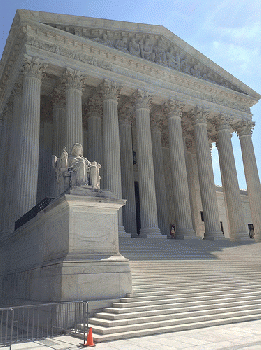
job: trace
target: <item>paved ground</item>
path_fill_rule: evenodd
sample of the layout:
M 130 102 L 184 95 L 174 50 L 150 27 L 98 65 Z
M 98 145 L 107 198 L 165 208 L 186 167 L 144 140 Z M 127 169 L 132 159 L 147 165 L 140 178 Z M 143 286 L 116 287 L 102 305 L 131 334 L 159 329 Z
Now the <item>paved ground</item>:
M 177 332 L 131 339 L 113 341 L 106 343 L 100 343 L 96 345 L 96 350 L 177 350 L 181 349 L 190 350 L 216 350 L 214 349 L 226 350 L 231 349 L 236 350 L 240 349 L 251 350 L 261 350 L 261 320 L 256 321 L 210 327 L 208 328 Z M 23 349 L 34 350 L 73 350 L 82 348 L 83 341 L 77 338 L 66 336 L 60 336 L 60 337 L 27 343 L 13 345 L 11 350 L 19 350 Z M 0 349 L 8 349 L 0 347 Z

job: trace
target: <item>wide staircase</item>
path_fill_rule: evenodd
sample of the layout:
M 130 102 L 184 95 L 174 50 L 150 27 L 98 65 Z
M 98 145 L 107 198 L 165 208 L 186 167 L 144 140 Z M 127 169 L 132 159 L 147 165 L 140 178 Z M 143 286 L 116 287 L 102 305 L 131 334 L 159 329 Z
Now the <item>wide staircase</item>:
M 93 329 L 94 341 L 98 342 L 119 339 L 199 328 L 216 325 L 261 319 L 261 243 L 254 243 L 249 239 L 243 244 L 238 244 L 227 241 L 218 241 L 186 240 L 182 241 L 162 239 L 140 239 L 120 238 L 120 250 L 123 256 L 130 259 L 133 283 L 133 294 L 121 299 L 91 318 L 89 324 Z

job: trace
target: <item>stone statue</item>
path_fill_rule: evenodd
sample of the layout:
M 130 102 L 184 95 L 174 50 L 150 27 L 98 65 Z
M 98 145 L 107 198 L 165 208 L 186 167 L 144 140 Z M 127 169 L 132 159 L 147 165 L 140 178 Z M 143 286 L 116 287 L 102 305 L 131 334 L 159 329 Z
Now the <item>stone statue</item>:
M 81 144 L 75 143 L 73 146 L 69 155 L 68 154 L 65 148 L 62 153 L 60 159 L 53 155 L 53 167 L 55 168 L 57 183 L 57 195 L 61 194 L 73 186 L 91 186 L 92 189 L 100 189 L 100 181 L 99 170 L 101 167 L 101 165 L 95 161 L 93 162 L 88 161 L 87 158 L 83 157 L 83 148 Z
M 162 40 L 158 40 L 158 44 L 154 47 L 155 58 L 155 62 L 162 65 L 167 65 L 166 52 L 166 46 Z
M 100 42 L 108 46 L 113 47 L 114 47 L 114 41 L 113 37 L 110 36 L 104 32 L 103 31 L 102 38 L 97 38 L 94 40 Z M 91 39 L 93 40 L 95 39 Z
M 130 54 L 140 57 L 140 44 L 136 42 L 137 41 L 133 38 L 132 37 L 129 43 L 129 50 Z
M 87 158 L 83 157 L 83 148 L 81 144 L 77 143 L 73 145 L 68 161 L 69 163 L 69 168 L 71 172 L 71 185 L 74 186 L 79 186 L 89 184 L 89 168 L 91 164 L 87 159 Z
M 69 182 L 68 178 L 64 175 L 67 174 L 68 170 L 68 154 L 66 150 L 66 148 L 64 148 L 60 158 L 58 158 L 55 156 L 53 156 L 52 162 L 55 170 L 57 183 L 57 193 L 58 195 L 64 192 L 67 187 L 69 186 Z
M 124 52 L 128 52 L 128 41 L 126 37 L 121 38 L 123 39 L 117 39 L 115 42 L 115 48 Z
M 169 67 L 173 69 L 180 70 L 180 58 L 179 53 L 177 53 L 175 52 L 173 47 L 170 47 L 167 53 L 166 52 L 166 57 L 168 64 Z
M 95 161 L 93 162 L 91 162 L 90 169 L 90 184 L 92 187 L 92 189 L 100 189 L 100 181 L 101 177 L 99 175 L 99 170 L 101 167 L 101 165 Z
M 155 53 L 153 51 L 153 42 L 148 38 L 146 38 L 144 44 L 141 45 L 141 57 L 145 59 L 150 60 L 154 62 L 155 60 Z

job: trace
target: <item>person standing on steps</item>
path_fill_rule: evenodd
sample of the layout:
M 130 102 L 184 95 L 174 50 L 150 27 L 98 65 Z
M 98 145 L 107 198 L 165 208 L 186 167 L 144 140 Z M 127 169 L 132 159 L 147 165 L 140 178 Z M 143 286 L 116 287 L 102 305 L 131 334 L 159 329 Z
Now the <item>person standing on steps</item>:
M 175 225 L 172 224 L 170 230 L 170 237 L 171 239 L 175 239 Z

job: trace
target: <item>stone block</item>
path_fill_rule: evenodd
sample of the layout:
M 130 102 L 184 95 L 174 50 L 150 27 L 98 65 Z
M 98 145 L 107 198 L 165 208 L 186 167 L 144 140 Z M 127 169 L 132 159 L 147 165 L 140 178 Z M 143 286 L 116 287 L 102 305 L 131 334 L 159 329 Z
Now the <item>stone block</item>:
M 118 229 L 118 211 L 126 201 L 117 199 L 109 191 L 93 191 L 86 187 L 72 189 L 69 194 L 65 194 L 53 202 L 30 221 L 16 230 L 9 239 L 3 242 L 2 249 L 4 266 L 1 267 L 2 297 L 6 304 L 30 302 L 39 302 L 85 300 L 104 300 L 117 299 L 124 296 L 132 291 L 131 274 L 128 260 L 119 254 Z

